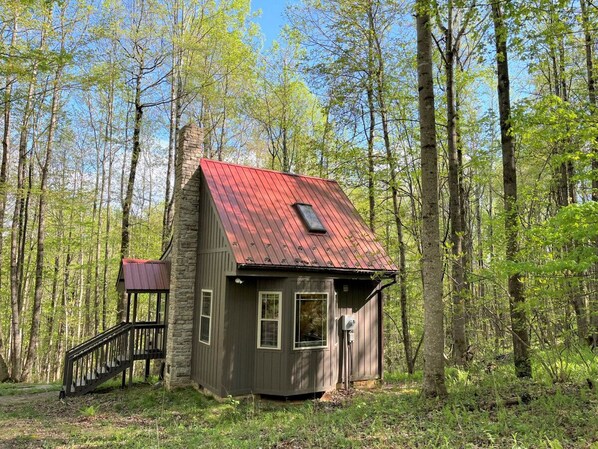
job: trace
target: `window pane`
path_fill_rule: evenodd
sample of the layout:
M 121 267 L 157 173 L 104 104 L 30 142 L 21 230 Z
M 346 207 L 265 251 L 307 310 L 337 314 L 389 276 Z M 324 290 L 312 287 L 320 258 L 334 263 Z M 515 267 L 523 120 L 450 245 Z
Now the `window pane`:
M 202 300 L 201 315 L 210 317 L 211 313 L 211 292 L 203 292 L 202 296 Z
M 201 316 L 200 321 L 200 340 L 203 342 L 209 342 L 209 336 L 210 318 Z
M 296 332 L 295 345 L 299 348 L 327 346 L 327 296 L 324 294 L 298 294 L 296 304 Z
M 262 299 L 262 306 L 261 315 L 262 319 L 278 319 L 278 305 L 279 307 L 278 295 L 272 294 L 263 294 Z
M 262 321 L 261 325 L 260 346 L 263 347 L 271 347 L 276 348 L 278 345 L 278 321 Z
M 279 336 L 280 328 L 278 320 L 280 319 L 281 296 L 281 292 L 260 292 L 259 298 L 258 344 L 258 348 L 278 348 L 279 344 Z

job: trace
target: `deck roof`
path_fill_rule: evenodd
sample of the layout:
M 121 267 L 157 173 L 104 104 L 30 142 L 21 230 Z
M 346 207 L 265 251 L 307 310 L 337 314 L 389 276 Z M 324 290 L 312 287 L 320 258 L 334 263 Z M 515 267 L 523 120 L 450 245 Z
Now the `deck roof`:
M 377 272 L 394 273 L 397 269 L 337 182 L 313 177 L 296 175 L 202 159 L 201 168 L 238 266 L 242 268 L 291 268 L 361 272 Z M 298 210 L 297 204 L 311 205 L 326 232 L 309 232 L 307 227 Z
M 122 261 L 117 282 L 117 287 L 129 293 L 134 292 L 165 292 L 169 291 L 170 285 L 170 263 L 165 261 L 124 258 Z

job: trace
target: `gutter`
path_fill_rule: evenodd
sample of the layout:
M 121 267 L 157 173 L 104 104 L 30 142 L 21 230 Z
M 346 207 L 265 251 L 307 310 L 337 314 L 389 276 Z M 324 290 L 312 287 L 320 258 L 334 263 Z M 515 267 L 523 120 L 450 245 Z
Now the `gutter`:
M 374 295 L 379 293 L 383 290 L 391 286 L 396 284 L 398 282 L 397 279 L 396 274 L 392 274 L 392 280 L 388 283 L 381 286 L 380 282 L 377 287 L 370 294 L 366 299 L 366 302 L 370 300 Z
M 311 266 L 303 265 L 276 265 L 247 263 L 249 264 L 237 264 L 237 270 L 260 270 L 283 271 L 294 271 L 317 272 L 327 273 L 346 274 L 374 275 L 382 273 L 382 278 L 391 278 L 395 279 L 392 283 L 396 283 L 396 271 L 368 269 L 342 268 L 336 267 Z M 384 288 L 393 284 L 388 284 L 382 288 Z M 236 275 L 241 275 L 238 271 Z

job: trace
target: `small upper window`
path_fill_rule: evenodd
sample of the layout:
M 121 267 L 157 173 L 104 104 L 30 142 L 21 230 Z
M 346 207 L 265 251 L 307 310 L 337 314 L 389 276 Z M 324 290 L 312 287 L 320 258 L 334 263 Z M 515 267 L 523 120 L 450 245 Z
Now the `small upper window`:
M 200 341 L 209 345 L 210 343 L 211 320 L 212 308 L 212 290 L 202 290 L 201 293 L 200 316 L 199 329 L 199 339 Z
M 311 204 L 297 203 L 294 205 L 303 221 L 309 232 L 320 233 L 327 233 L 326 229 L 316 214 Z

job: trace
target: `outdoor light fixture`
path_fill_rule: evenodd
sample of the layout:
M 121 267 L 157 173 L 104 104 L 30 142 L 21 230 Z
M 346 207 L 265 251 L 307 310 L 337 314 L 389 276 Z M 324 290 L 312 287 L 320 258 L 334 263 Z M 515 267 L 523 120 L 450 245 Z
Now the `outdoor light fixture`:
M 239 284 L 243 284 L 244 281 L 241 279 L 237 277 L 235 280 L 235 283 Z

